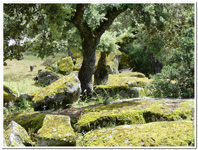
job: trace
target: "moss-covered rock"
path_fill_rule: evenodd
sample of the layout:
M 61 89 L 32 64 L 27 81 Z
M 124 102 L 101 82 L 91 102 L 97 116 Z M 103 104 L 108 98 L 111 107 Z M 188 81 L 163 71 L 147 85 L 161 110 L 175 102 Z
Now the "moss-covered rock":
M 101 85 L 95 86 L 95 93 L 99 94 L 103 96 L 107 96 L 106 94 L 108 94 L 108 96 L 115 96 L 118 94 L 120 97 L 124 98 L 128 98 L 141 97 L 145 96 L 145 93 L 143 87 L 149 84 L 150 84 L 151 80 L 145 77 L 145 75 L 141 73 L 137 72 L 126 72 L 118 74 L 110 75 L 109 74 L 107 85 Z
M 17 92 L 5 85 L 3 85 L 3 96 L 4 104 L 7 103 L 12 102 L 16 100 L 20 101 L 18 100 L 20 100 L 17 96 Z
M 127 98 L 144 97 L 146 95 L 143 88 L 139 87 L 129 87 L 128 85 L 124 86 L 119 86 L 113 85 L 115 86 L 107 85 L 99 85 L 98 87 L 97 85 L 94 91 L 101 96 L 108 97 L 112 97 Z
M 80 96 L 81 89 L 79 80 L 75 74 L 71 74 L 71 75 L 66 76 L 54 82 L 48 86 L 39 91 L 38 92 L 34 97 L 32 101 L 33 101 L 35 110 L 45 110 L 52 109 L 65 108 L 67 107 L 78 99 Z
M 71 57 L 65 57 L 67 58 L 63 58 L 57 62 L 58 68 L 59 68 L 59 72 L 63 73 L 64 74 L 69 74 L 72 70 L 73 72 L 74 65 Z
M 115 146 L 128 146 L 133 147 L 140 146 L 138 147 L 147 146 L 161 146 L 165 147 L 174 146 L 179 146 L 192 147 L 194 143 L 194 126 L 192 121 L 173 121 L 169 122 L 157 122 L 144 124 L 132 125 L 126 125 L 118 126 L 114 128 L 101 129 L 93 131 L 91 131 L 85 135 L 83 139 L 76 144 L 79 146 L 100 146 L 100 147 L 104 146 L 108 147 Z
M 26 131 L 29 131 L 31 129 L 35 134 L 42 126 L 44 118 L 48 113 L 44 112 L 46 113 L 38 112 L 32 112 L 30 113 L 23 113 L 13 114 L 5 116 L 4 121 L 4 129 L 6 129 L 8 125 L 11 121 L 15 121 L 16 122 L 24 128 L 25 128 Z
M 30 138 L 26 130 L 18 124 L 16 122 L 12 121 L 8 126 L 5 132 L 4 131 L 4 135 L 6 142 L 7 146 L 14 147 L 16 147 L 21 146 L 19 147 L 28 146 L 32 146 L 33 144 L 33 143 Z
M 142 78 L 146 78 L 146 77 L 143 73 L 137 72 L 123 72 L 119 74 L 118 75 L 119 78 L 126 77 L 131 77 Z
M 75 129 L 79 132 L 85 131 L 85 132 L 102 127 L 106 127 L 114 125 L 131 124 L 141 124 L 150 122 L 161 121 L 166 121 L 187 120 L 191 120 L 192 118 L 193 101 L 183 100 L 148 100 L 134 99 L 134 100 L 121 103 L 114 103 L 112 104 L 99 106 L 94 108 L 86 109 L 85 109 L 83 113 L 84 113 L 78 121 L 75 127 Z
M 59 115 L 47 115 L 44 120 L 42 128 L 38 131 L 38 139 L 37 146 L 75 146 L 76 144 L 76 136 L 71 126 L 70 122 L 70 118 L 69 116 Z
M 3 96 L 4 100 L 3 98 L 4 101 L 4 105 L 6 103 L 13 102 L 14 101 L 16 97 L 15 96 L 4 91 L 3 92 Z
M 54 72 L 49 70 L 40 70 L 38 73 L 38 83 L 44 86 L 49 85 L 54 82 L 60 78 L 60 76 Z

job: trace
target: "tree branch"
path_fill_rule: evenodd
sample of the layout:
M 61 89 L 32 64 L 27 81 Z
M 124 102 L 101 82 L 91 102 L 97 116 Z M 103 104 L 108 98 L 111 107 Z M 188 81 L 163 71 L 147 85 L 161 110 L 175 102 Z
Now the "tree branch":
M 126 5 L 123 9 L 119 10 L 118 11 L 116 7 L 115 7 L 111 10 L 107 12 L 107 15 L 106 13 L 105 18 L 107 18 L 107 20 L 103 21 L 98 28 L 95 29 L 95 31 L 97 35 L 98 36 L 100 37 L 105 31 L 113 22 L 116 17 L 123 12 L 127 10 L 128 6 Z
M 81 24 L 83 23 L 83 17 L 85 8 L 85 4 L 77 4 L 76 8 L 76 12 L 74 16 L 71 20 L 75 25 L 78 24 L 76 25 Z
M 78 29 L 80 31 L 81 37 L 84 36 L 91 36 L 93 35 L 91 31 L 91 29 L 85 21 L 84 23 L 83 17 L 85 9 L 85 6 L 88 4 L 77 4 L 76 8 L 76 12 L 74 16 L 75 17 L 73 17 L 69 20 L 66 21 L 70 21 L 68 22 L 73 23 Z

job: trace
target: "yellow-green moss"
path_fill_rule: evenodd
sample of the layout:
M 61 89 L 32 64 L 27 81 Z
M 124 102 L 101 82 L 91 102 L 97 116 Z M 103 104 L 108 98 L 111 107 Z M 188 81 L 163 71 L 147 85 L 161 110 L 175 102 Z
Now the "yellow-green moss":
M 146 78 L 146 77 L 143 73 L 137 72 L 123 72 L 119 74 L 118 73 L 118 77 L 133 77 L 142 78 Z
M 19 97 L 18 99 L 17 96 L 17 92 L 5 85 L 3 85 L 4 90 L 3 91 L 3 95 L 4 103 L 6 103 L 11 102 L 15 100 L 20 101 Z
M 144 74 L 137 72 L 125 72 L 127 73 L 122 73 L 115 75 L 109 75 L 108 84 L 109 85 L 113 85 L 117 86 L 122 85 L 129 85 L 131 87 L 141 87 L 146 85 L 150 83 L 151 80 L 147 78 L 144 77 Z
M 63 91 L 67 90 L 67 86 L 66 82 L 76 82 L 75 76 L 76 75 L 73 74 L 63 77 L 60 79 L 54 82 L 48 86 L 44 88 L 43 89 L 38 91 L 35 95 L 32 101 L 39 102 L 37 101 L 42 101 L 46 96 L 50 96 L 51 97 L 58 93 L 62 93 Z
M 46 116 L 44 120 L 42 128 L 38 131 L 38 138 L 47 139 L 53 139 L 63 141 L 70 141 L 74 142 L 76 140 L 76 136 L 71 126 L 70 122 L 70 118 L 69 116 L 61 115 L 46 115 Z
M 112 125 L 113 124 L 119 125 L 122 124 L 141 124 L 146 122 L 163 121 L 186 120 L 191 120 L 192 118 L 192 109 L 194 105 L 192 101 L 186 101 L 185 103 L 191 104 L 191 107 L 186 107 L 182 105 L 183 101 L 179 100 L 168 101 L 164 100 L 157 100 L 153 101 L 149 100 L 137 100 L 135 101 L 127 102 L 119 104 L 112 104 L 95 107 L 96 108 L 87 109 L 84 111 L 84 115 L 81 118 L 77 123 L 75 127 L 77 131 L 89 131 L 93 129 L 96 129 L 100 127 L 107 127 Z M 169 105 L 169 104 L 173 104 L 173 105 Z
M 3 85 L 4 91 L 7 91 L 4 89 L 8 89 L 13 95 L 17 96 L 17 92 L 9 87 L 5 85 Z
M 67 57 L 65 58 L 64 58 L 60 60 L 57 62 L 58 66 L 60 72 L 69 72 L 73 71 L 73 66 L 74 68 L 73 62 L 71 58 L 72 57 Z
M 116 56 L 121 56 L 122 54 L 123 53 L 118 50 L 115 50 L 115 52 L 112 52 L 108 55 L 107 60 L 109 62 L 113 60 L 113 58 L 114 60 Z
M 11 94 L 7 93 L 8 92 L 3 91 L 4 103 L 6 103 L 14 101 L 16 97 Z
M 44 117 L 49 113 L 35 112 L 30 112 L 32 113 L 28 113 L 12 114 L 5 117 L 7 118 L 4 118 L 4 129 L 7 128 L 8 124 L 12 121 L 14 121 L 18 123 L 20 125 L 26 129 L 27 132 L 30 129 L 32 129 L 32 131 L 37 132 L 41 127 L 43 123 Z
M 96 146 L 108 146 L 106 147 L 115 146 L 128 146 L 132 147 L 137 146 L 164 146 L 162 147 L 171 146 L 193 146 L 194 142 L 194 128 L 193 124 L 195 124 L 191 121 L 175 121 L 171 122 L 157 122 L 144 124 L 132 125 L 124 125 L 113 128 L 101 129 L 88 132 L 90 133 L 85 134 L 84 138 L 80 141 L 78 141 L 77 146 L 91 146 L 89 147 Z

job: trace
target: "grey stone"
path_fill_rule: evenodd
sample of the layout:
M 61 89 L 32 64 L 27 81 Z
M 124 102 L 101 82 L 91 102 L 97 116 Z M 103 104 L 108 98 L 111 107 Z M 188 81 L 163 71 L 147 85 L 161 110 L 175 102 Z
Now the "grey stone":
M 23 93 L 20 93 L 22 94 L 18 97 L 22 100 L 24 99 L 27 100 L 32 100 L 31 96 L 27 94 Z
M 13 121 L 11 121 L 11 122 L 8 126 L 5 132 L 4 131 L 5 137 L 5 139 L 7 146 L 14 147 L 16 147 L 21 146 L 19 147 L 32 146 L 33 144 L 33 143 L 30 138 L 26 130 L 21 126 L 15 122 Z
M 48 70 L 41 70 L 43 71 L 39 71 L 38 76 L 38 83 L 45 86 L 48 85 L 49 85 L 54 82 L 60 78 L 56 73 Z
M 72 74 L 61 78 L 50 85 L 44 88 L 38 93 L 35 95 L 32 101 L 34 102 L 34 109 L 37 110 L 44 110 L 53 109 L 66 108 L 68 107 L 80 97 L 81 89 L 79 80 L 75 74 Z

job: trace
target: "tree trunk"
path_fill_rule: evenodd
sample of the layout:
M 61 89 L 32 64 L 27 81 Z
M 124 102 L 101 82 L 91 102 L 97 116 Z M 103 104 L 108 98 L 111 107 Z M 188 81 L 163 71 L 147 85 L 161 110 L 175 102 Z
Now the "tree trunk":
M 107 65 L 107 57 L 108 53 L 106 52 L 101 52 L 101 55 L 99 60 L 98 63 L 96 71 L 94 73 L 94 85 L 106 84 L 108 80 L 109 70 L 108 72 Z
M 93 92 L 92 76 L 94 71 L 96 59 L 96 48 L 99 42 L 99 39 L 95 38 L 89 38 L 85 37 L 87 38 L 83 38 L 82 42 L 83 54 L 83 62 L 80 70 L 78 76 L 81 83 L 81 86 L 83 98 L 81 99 L 85 99 L 87 97 L 91 97 Z
M 96 59 L 96 48 L 99 43 L 100 39 L 100 38 L 105 31 L 113 22 L 116 17 L 121 13 L 127 10 L 128 6 L 126 4 L 122 9 L 118 9 L 114 6 L 113 8 L 108 10 L 105 16 L 106 19 L 100 23 L 100 26 L 93 30 L 84 19 L 83 16 L 84 16 L 84 12 L 88 4 L 77 4 L 76 6 L 76 10 L 75 14 L 72 18 L 67 20 L 68 21 L 76 26 L 80 33 L 81 37 L 82 44 L 83 58 L 83 62 L 78 76 L 81 83 L 81 87 L 83 96 L 83 100 L 87 96 L 91 96 L 93 92 L 92 75 L 93 75 Z

